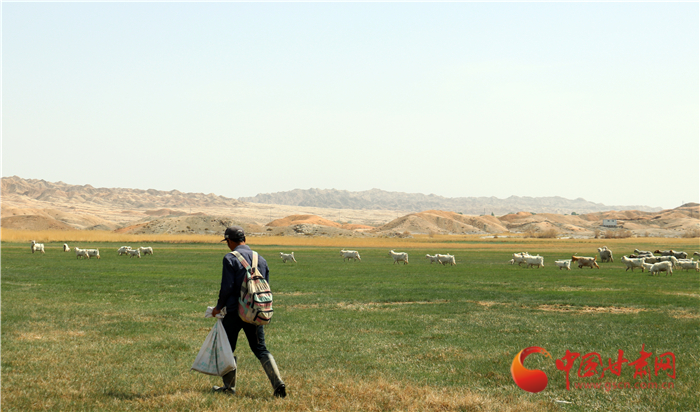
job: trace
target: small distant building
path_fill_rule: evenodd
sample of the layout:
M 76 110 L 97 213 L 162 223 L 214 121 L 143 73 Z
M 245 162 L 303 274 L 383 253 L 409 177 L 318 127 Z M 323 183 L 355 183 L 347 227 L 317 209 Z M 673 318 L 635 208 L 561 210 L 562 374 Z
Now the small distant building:
M 617 219 L 603 219 L 603 223 L 602 226 L 605 227 L 616 227 L 618 226 Z

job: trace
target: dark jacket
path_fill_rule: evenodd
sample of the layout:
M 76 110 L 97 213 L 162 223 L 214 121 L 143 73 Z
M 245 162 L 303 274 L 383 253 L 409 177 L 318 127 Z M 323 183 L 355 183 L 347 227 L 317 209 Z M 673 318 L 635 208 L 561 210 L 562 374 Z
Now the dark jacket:
M 226 306 L 229 313 L 237 312 L 241 286 L 246 277 L 246 270 L 233 253 L 227 253 L 223 259 L 222 278 L 218 301 L 216 307 L 219 310 Z M 266 260 L 262 256 L 258 255 L 258 270 L 269 283 L 269 271 Z M 240 245 L 234 249 L 241 254 L 249 264 L 252 263 L 252 250 L 246 245 Z

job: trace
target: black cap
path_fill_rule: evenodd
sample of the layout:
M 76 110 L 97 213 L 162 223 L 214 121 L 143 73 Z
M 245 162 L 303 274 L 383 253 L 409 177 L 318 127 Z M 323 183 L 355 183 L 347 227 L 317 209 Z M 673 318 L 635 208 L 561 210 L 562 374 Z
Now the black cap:
M 240 242 L 245 241 L 246 237 L 243 228 L 239 226 L 231 226 L 226 229 L 224 234 L 224 238 L 222 242 L 227 240 L 227 239 L 231 240 L 235 242 Z

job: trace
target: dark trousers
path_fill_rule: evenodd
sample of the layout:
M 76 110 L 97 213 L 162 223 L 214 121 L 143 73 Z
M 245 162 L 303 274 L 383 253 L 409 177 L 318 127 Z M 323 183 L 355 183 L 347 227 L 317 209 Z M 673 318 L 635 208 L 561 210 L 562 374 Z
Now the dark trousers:
M 238 335 L 241 329 L 243 329 L 249 344 L 250 348 L 255 356 L 259 359 L 266 355 L 270 354 L 266 347 L 265 342 L 264 329 L 263 325 L 255 325 L 242 321 L 236 310 L 228 314 L 222 319 L 222 322 L 230 343 L 232 351 L 235 352 Z

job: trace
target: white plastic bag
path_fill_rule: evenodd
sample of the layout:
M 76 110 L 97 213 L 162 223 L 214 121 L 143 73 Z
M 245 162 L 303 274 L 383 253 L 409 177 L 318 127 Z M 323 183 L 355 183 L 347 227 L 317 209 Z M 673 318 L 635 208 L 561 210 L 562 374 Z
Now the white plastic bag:
M 205 374 L 217 376 L 222 376 L 236 369 L 236 365 L 231 346 L 221 320 L 222 316 L 217 315 L 217 321 L 205 340 L 191 368 L 191 369 Z M 204 317 L 212 317 L 210 308 L 208 308 L 208 314 Z

